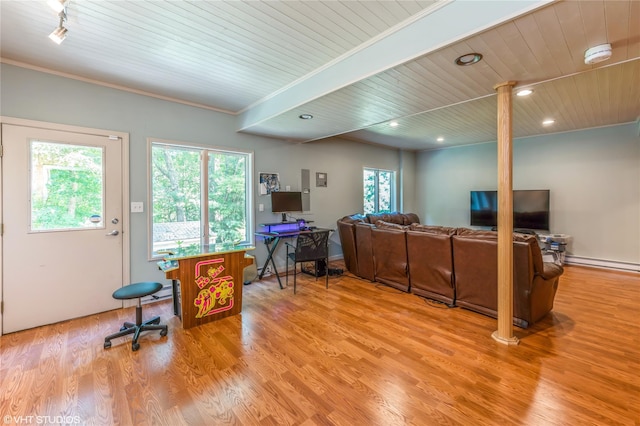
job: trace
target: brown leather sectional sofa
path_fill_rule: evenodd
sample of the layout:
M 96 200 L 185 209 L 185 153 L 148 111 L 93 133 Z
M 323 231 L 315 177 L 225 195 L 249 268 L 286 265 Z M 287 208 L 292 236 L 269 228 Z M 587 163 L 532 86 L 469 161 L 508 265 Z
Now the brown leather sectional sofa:
M 352 273 L 367 280 L 380 282 L 398 289 L 445 303 L 451 306 L 458 306 L 497 318 L 497 233 L 493 231 L 481 231 L 461 228 L 421 225 L 416 214 L 389 213 L 372 215 L 350 215 L 337 221 L 346 267 Z M 560 276 L 563 271 L 562 267 L 553 263 L 543 262 L 541 251 L 535 236 L 514 233 L 514 325 L 525 328 L 539 320 L 551 311 Z

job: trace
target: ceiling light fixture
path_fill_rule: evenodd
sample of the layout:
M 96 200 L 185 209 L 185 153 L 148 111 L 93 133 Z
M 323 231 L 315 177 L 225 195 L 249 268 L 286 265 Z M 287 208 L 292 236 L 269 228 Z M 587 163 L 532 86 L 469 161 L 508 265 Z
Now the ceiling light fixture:
M 391 121 L 389 124 L 390 127 L 396 127 L 400 124 L 396 121 Z
M 546 119 L 541 123 L 545 126 L 548 126 L 555 123 L 555 120 L 553 119 Z
M 313 115 L 306 113 L 302 114 L 300 114 L 299 117 L 300 119 L 307 120 L 313 119 Z
M 584 58 L 584 62 L 588 65 L 597 63 L 608 60 L 612 56 L 611 45 L 609 44 L 603 44 L 588 49 L 585 51 Z
M 62 6 L 62 9 L 58 12 L 59 20 L 59 24 L 49 36 L 50 39 L 59 45 L 65 40 L 66 36 L 68 30 L 63 26 L 67 19 L 66 1 L 62 0 L 51 0 L 47 3 L 54 8 L 55 4 Z
M 54 30 L 48 37 L 58 45 L 62 43 L 66 37 L 67 29 L 62 26 L 60 26 Z
M 476 53 L 469 53 L 458 57 L 455 61 L 455 63 L 460 66 L 465 66 L 472 65 L 482 60 L 483 56 L 482 54 Z
M 66 0 L 48 0 L 47 3 L 56 13 L 59 13 L 64 10 L 65 6 Z
M 531 89 L 521 89 L 515 94 L 520 97 L 527 96 L 533 93 L 533 90 Z
M 438 142 L 442 142 L 444 141 L 444 137 L 439 137 L 435 140 Z

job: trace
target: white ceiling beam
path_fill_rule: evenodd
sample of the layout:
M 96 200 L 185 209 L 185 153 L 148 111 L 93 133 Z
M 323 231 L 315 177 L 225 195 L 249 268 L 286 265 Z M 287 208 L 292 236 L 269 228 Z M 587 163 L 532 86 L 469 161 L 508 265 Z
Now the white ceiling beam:
M 248 130 L 252 127 L 297 107 L 383 71 L 404 63 L 512 19 L 548 4 L 552 0 L 486 1 L 451 0 L 437 3 L 411 19 L 340 57 L 318 70 L 300 79 L 243 110 L 239 115 L 239 131 Z

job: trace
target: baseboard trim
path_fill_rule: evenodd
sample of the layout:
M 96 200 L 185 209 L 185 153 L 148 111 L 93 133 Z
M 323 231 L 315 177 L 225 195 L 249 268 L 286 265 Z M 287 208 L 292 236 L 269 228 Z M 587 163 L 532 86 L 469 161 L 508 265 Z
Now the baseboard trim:
M 607 260 L 571 255 L 566 255 L 564 260 L 565 264 L 574 265 L 578 265 L 594 267 L 606 269 L 610 269 L 635 272 L 640 272 L 640 264 L 631 262 L 626 262 Z M 342 260 L 343 256 L 338 255 L 330 257 L 330 260 Z
M 580 265 L 601 268 L 636 272 L 640 272 L 640 264 L 636 263 L 607 260 L 584 257 L 579 256 L 567 255 L 565 258 L 565 263 L 571 265 Z

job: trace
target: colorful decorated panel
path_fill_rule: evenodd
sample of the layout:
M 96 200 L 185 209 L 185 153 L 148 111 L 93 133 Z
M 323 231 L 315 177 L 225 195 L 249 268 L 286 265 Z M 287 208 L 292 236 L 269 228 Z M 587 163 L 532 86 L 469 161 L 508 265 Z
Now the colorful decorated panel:
M 163 261 L 158 262 L 159 268 L 165 272 L 166 278 L 180 281 L 180 299 L 183 328 L 189 328 L 240 313 L 242 306 L 243 269 L 254 263 L 254 257 L 246 254 L 246 250 L 253 250 L 252 246 L 226 245 L 201 246 L 199 251 L 193 247 L 172 249 L 165 257 Z

